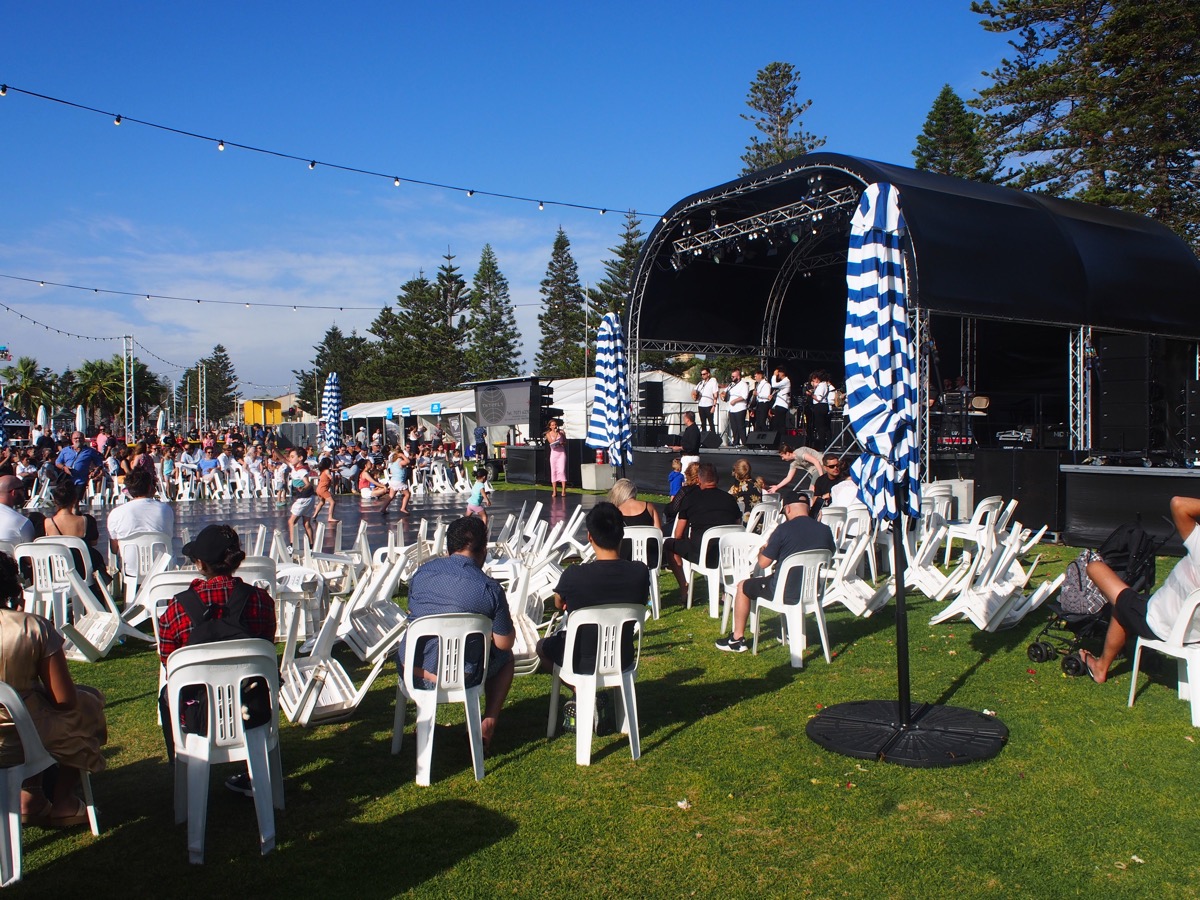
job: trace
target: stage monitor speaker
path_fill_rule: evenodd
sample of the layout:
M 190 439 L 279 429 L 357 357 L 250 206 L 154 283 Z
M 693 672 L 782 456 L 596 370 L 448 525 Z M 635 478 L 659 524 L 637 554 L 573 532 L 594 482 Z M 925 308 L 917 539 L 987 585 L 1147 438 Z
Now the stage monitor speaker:
M 702 432 L 701 443 L 702 448 L 709 449 L 716 449 L 720 447 L 721 442 L 720 437 L 716 432 L 710 431 Z
M 1187 451 L 1193 453 L 1200 449 L 1200 381 L 1188 380 L 1184 388 L 1185 424 L 1185 443 Z
M 663 383 L 659 381 L 640 381 L 639 386 L 639 416 L 647 418 L 655 418 L 662 417 L 664 413 L 664 400 Z
M 650 447 L 660 447 L 668 444 L 667 426 L 642 424 L 637 426 L 635 443 L 639 446 Z
M 746 435 L 745 444 L 746 448 L 763 449 L 776 449 L 779 445 L 780 439 L 778 430 L 751 431 Z

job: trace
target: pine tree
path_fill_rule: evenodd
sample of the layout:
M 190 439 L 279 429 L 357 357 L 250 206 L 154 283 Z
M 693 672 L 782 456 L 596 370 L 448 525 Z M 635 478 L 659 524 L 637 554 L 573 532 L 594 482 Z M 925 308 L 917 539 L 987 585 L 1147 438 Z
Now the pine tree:
M 539 349 L 535 362 L 535 373 L 545 377 L 583 377 L 586 373 L 585 347 L 587 342 L 586 327 L 585 298 L 579 281 L 577 264 L 571 254 L 569 240 L 561 227 L 557 233 L 547 271 L 540 288 L 544 309 L 539 315 L 541 338 Z
M 744 164 L 742 174 L 748 174 L 820 148 L 825 144 L 825 138 L 803 131 L 802 117 L 812 105 L 811 99 L 798 104 L 796 98 L 801 76 L 789 62 L 773 62 L 758 71 L 746 97 L 746 103 L 754 114 L 741 113 L 741 118 L 753 123 L 759 132 L 766 136 L 765 140 L 756 135 L 752 136 L 741 159 Z
M 972 3 L 986 30 L 1018 35 L 1011 43 L 1017 53 L 990 74 L 993 83 L 982 91 L 977 105 L 985 112 L 1008 169 L 1003 180 L 1011 185 L 1138 212 L 1161 220 L 1200 248 L 1200 195 L 1196 192 L 1197 150 L 1200 145 L 1200 100 L 1195 86 L 1200 76 L 1200 6 L 1191 0 L 999 0 Z
M 470 305 L 470 294 L 466 283 L 454 262 L 455 257 L 449 250 L 443 257 L 444 263 L 438 269 L 436 284 L 441 319 L 438 337 L 445 342 L 444 348 L 449 351 L 439 370 L 442 385 L 439 389 L 455 386 L 465 380 L 467 375 L 466 346 L 467 328 L 465 315 Z
M 609 249 L 614 256 L 603 262 L 605 278 L 589 291 L 589 298 L 598 318 L 608 312 L 615 312 L 623 318 L 627 302 L 632 293 L 634 272 L 637 260 L 642 248 L 644 235 L 640 228 L 640 221 L 635 212 L 630 211 L 626 213 L 620 245 Z
M 210 420 L 217 422 L 233 415 L 237 407 L 238 381 L 235 369 L 227 350 L 222 344 L 217 344 L 208 357 L 202 360 L 206 366 L 205 380 L 206 384 L 208 416 Z
M 484 245 L 470 294 L 470 313 L 467 324 L 467 339 L 466 360 L 469 380 L 477 381 L 513 377 L 519 372 L 521 342 L 507 280 L 500 270 L 497 258 L 491 246 Z
M 364 389 L 362 373 L 369 363 L 368 357 L 374 345 L 354 330 L 347 337 L 336 324 L 329 328 L 320 342 L 313 347 L 315 354 L 312 361 L 312 368 L 292 371 L 296 378 L 298 405 L 307 412 L 319 415 L 322 393 L 329 372 L 338 372 L 343 406 L 349 406 L 372 398 Z
M 981 134 L 982 117 L 967 110 L 966 106 L 950 85 L 946 83 L 935 100 L 913 152 L 916 169 L 935 172 L 974 181 L 991 182 L 992 171 L 989 167 L 984 150 L 985 142 Z

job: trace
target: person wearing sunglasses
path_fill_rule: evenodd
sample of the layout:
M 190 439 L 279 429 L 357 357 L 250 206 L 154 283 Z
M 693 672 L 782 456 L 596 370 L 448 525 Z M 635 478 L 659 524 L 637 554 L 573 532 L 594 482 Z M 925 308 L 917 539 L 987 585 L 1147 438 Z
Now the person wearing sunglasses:
M 842 464 L 837 454 L 827 453 L 823 458 L 823 473 L 818 476 L 814 483 L 814 499 L 811 515 L 816 516 L 824 506 L 831 505 L 833 488 L 845 479 L 845 474 L 842 470 Z

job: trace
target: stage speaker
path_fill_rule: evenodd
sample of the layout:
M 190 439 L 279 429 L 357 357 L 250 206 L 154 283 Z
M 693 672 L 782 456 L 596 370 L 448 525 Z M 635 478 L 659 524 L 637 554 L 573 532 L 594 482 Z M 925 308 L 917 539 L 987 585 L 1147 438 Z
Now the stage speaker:
M 1098 376 L 1098 415 L 1094 421 L 1094 445 L 1097 450 L 1147 452 L 1151 447 L 1151 416 L 1153 377 L 1150 337 L 1146 335 L 1108 333 L 1099 335 L 1097 345 L 1099 357 Z
M 1200 381 L 1187 380 L 1184 390 L 1184 437 L 1186 452 L 1195 453 L 1200 450 Z
M 763 449 L 776 449 L 779 445 L 780 439 L 778 430 L 766 430 L 764 431 L 756 431 L 750 432 L 746 435 L 745 444 L 746 448 Z
M 709 449 L 716 449 L 720 447 L 721 442 L 720 437 L 716 432 L 710 431 L 702 432 L 701 443 L 702 448 Z
M 668 444 L 667 426 L 663 425 L 651 424 L 639 424 L 636 430 L 635 442 L 637 446 L 652 447 L 660 447 Z
M 1041 448 L 1049 450 L 1061 450 L 1068 449 L 1070 445 L 1070 427 L 1064 423 L 1043 425 L 1042 430 Z
M 1036 530 L 1044 524 L 1052 531 L 1062 531 L 1065 508 L 1065 484 L 1059 472 L 1062 455 L 1054 450 L 1008 449 L 979 449 L 975 455 L 974 480 L 976 497 L 998 495 L 1019 501 L 1017 516 L 1023 524 Z
M 640 381 L 639 386 L 639 416 L 647 418 L 658 418 L 663 416 L 664 402 L 663 383 L 659 381 Z

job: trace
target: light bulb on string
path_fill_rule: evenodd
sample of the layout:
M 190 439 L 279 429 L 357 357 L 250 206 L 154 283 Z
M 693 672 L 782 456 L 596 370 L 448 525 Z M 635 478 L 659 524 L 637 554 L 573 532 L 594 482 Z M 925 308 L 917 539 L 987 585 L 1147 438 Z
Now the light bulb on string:
M 544 204 L 542 201 L 538 201 L 538 209 L 540 210 L 544 210 Z
M 220 151 L 224 151 L 225 149 L 225 145 L 223 140 L 218 141 L 217 149 Z
M 308 168 L 311 170 L 315 169 L 316 163 L 315 161 L 310 161 Z
M 119 114 L 114 117 L 114 125 L 120 126 L 122 122 L 122 118 Z
M 599 211 L 602 216 L 606 214 L 607 213 L 607 209 L 603 209 L 603 208 Z
M 7 85 L 0 85 L 0 96 L 5 96 L 8 90 Z
M 466 192 L 466 196 L 470 198 L 474 195 L 475 191 L 472 189 L 468 189 Z
M 401 179 L 398 177 L 394 177 L 394 186 L 399 187 L 401 184 Z

